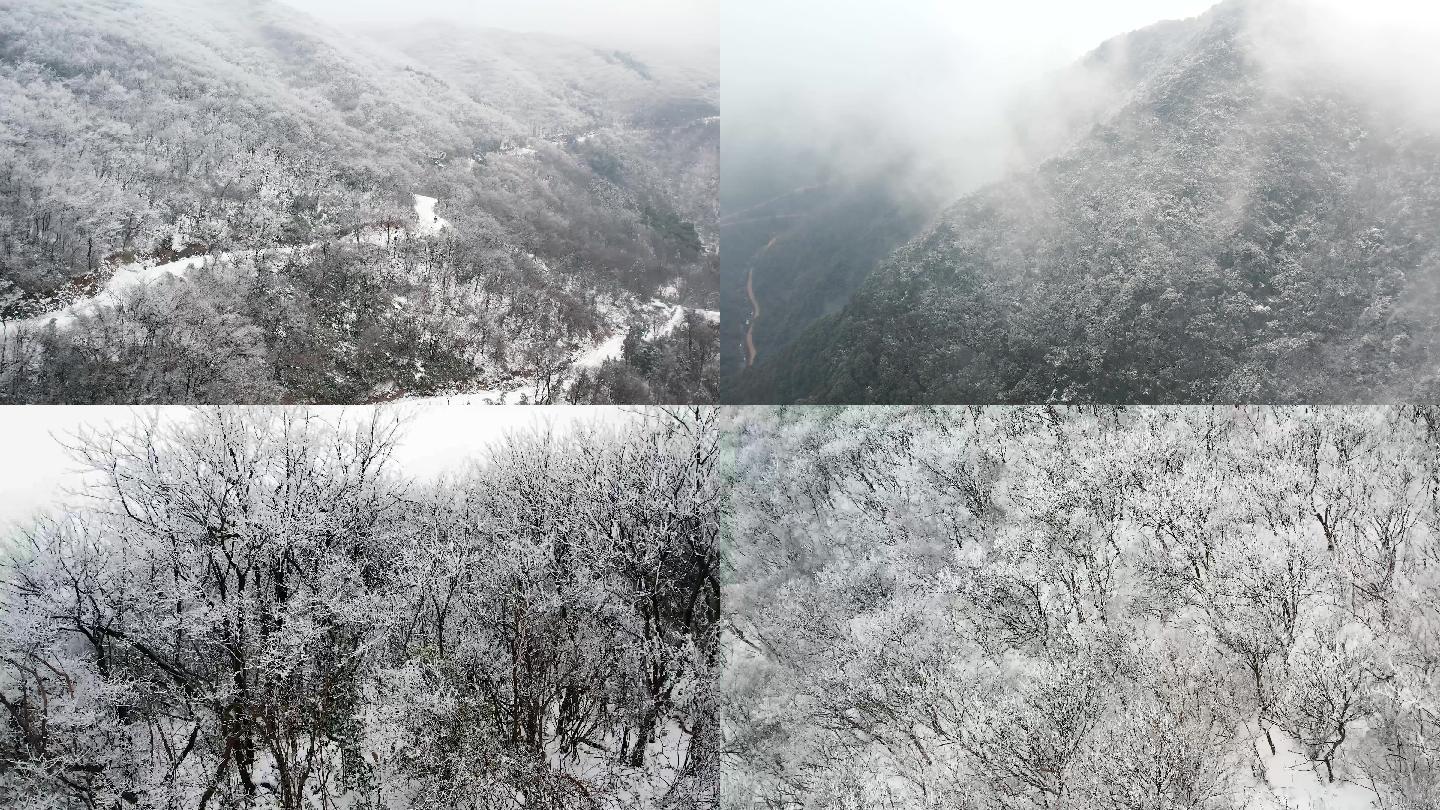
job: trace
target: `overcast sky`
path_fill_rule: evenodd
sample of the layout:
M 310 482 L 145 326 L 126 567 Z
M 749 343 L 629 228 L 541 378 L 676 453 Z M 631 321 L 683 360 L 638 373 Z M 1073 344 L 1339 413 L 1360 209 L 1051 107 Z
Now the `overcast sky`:
M 115 406 L 0 406 L 0 446 L 6 449 L 7 464 L 0 466 L 0 536 L 19 522 L 26 521 L 39 508 L 53 507 L 64 499 L 66 490 L 79 486 L 78 468 L 56 440 L 79 429 L 128 424 L 149 410 Z M 603 421 L 613 423 L 637 417 L 630 409 L 571 406 L 494 406 L 434 405 L 405 407 L 413 416 L 394 458 L 399 468 L 416 477 L 430 477 L 443 472 L 458 471 L 467 460 L 482 456 L 487 445 L 508 432 L 552 424 L 560 428 Z M 345 412 L 362 416 L 367 409 L 321 407 L 312 410 L 333 417 Z M 185 413 L 183 406 L 159 409 L 166 414 Z
M 797 146 L 851 168 L 884 163 L 897 154 L 922 155 L 926 164 L 916 169 L 923 175 L 945 179 L 935 186 L 958 192 L 999 177 L 1012 145 L 1007 139 L 1016 97 L 1069 65 L 1107 39 L 1163 20 L 1198 16 L 1213 5 L 1213 0 L 894 0 L 728 0 L 723 11 L 722 81 L 730 158 L 744 160 L 758 143 Z
M 526 32 L 550 33 L 591 42 L 626 47 L 713 48 L 718 46 L 719 26 L 719 0 L 283 0 L 291 6 L 338 23 L 379 23 L 439 19 L 453 20 L 472 25 Z
M 824 87 L 827 95 L 866 93 L 879 88 L 902 92 L 909 83 L 931 84 L 935 78 L 1003 88 L 1065 66 L 1109 38 L 1161 21 L 1196 16 L 1216 4 L 1213 0 L 952 0 L 732 0 L 725 5 L 723 62 L 727 89 L 747 101 L 749 93 L 783 92 L 787 86 Z
M 867 167 L 888 171 L 897 156 L 909 157 L 912 176 L 899 181 L 961 194 L 1046 154 L 1045 143 L 1032 140 L 1048 124 L 1032 108 L 1077 59 L 1107 40 L 1161 21 L 1199 16 L 1218 4 L 1216 0 L 770 0 L 727 0 L 723 12 L 722 78 L 726 121 L 726 161 L 742 161 L 800 150 L 827 158 L 832 167 L 863 174 Z M 1369 82 L 1364 94 L 1394 96 L 1398 108 L 1440 108 L 1432 80 L 1440 64 L 1440 3 L 1428 0 L 1274 0 L 1266 6 L 1273 18 L 1272 47 L 1259 47 L 1261 57 L 1277 62 L 1329 59 L 1340 72 Z

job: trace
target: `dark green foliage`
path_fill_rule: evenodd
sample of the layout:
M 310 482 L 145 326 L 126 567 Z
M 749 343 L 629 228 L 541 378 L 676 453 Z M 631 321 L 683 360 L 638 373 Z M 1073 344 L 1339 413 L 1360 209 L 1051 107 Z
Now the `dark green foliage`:
M 660 210 L 648 206 L 643 209 L 643 221 L 656 232 L 661 240 L 675 245 L 679 253 L 693 258 L 698 257 L 703 247 L 699 234 L 694 224 L 684 220 L 674 211 Z
M 621 164 L 619 159 L 614 155 L 597 149 L 590 149 L 583 153 L 586 163 L 596 174 L 612 183 L 619 184 L 623 181 Z
M 753 326 L 759 361 L 778 354 L 803 333 L 806 326 L 840 309 L 851 298 L 874 267 L 927 220 L 931 206 L 900 193 L 884 181 L 872 178 L 858 183 L 809 186 L 725 222 L 726 251 L 723 272 L 723 311 L 729 314 L 722 325 L 722 360 L 727 401 L 733 385 L 744 385 L 749 375 L 742 374 L 746 360 L 744 337 L 752 310 L 746 287 L 751 282 L 762 307 L 761 317 Z
M 632 54 L 624 51 L 616 50 L 609 54 L 615 61 L 636 73 L 638 75 L 645 79 L 650 79 L 652 78 L 649 68 Z

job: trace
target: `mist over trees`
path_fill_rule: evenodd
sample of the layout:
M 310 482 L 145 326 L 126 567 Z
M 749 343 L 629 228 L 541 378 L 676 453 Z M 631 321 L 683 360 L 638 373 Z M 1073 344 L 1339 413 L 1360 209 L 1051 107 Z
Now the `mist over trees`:
M 408 479 L 391 458 L 404 427 L 384 411 L 329 419 L 303 409 L 211 409 L 114 429 L 87 430 L 67 441 L 87 473 L 84 495 L 6 539 L 0 586 L 0 802 L 14 808 L 176 807 L 227 808 L 697 808 L 713 806 L 718 749 L 713 684 L 718 652 L 716 412 L 652 410 L 620 427 L 508 435 L 473 465 L 435 480 Z
M 722 367 L 727 389 L 745 384 L 744 370 L 750 365 L 749 348 L 753 342 L 757 362 L 783 350 L 817 319 L 840 311 L 876 266 L 926 224 L 942 204 L 935 194 L 919 193 L 905 179 L 916 169 L 902 157 L 883 167 L 839 167 L 809 150 L 778 147 L 775 143 L 750 144 L 742 137 L 727 139 L 724 214 L 720 221 L 726 248 L 722 261 Z M 760 307 L 760 318 L 754 318 L 754 304 Z
M 730 416 L 734 511 L 727 526 L 724 807 L 925 808 L 1428 808 L 1440 801 L 1440 753 L 1433 736 L 1440 710 L 1440 428 L 1434 409 L 1153 408 L 1149 409 L 966 408 L 813 408 L 741 409 Z
M 1440 127 L 1430 105 L 1416 102 L 1411 74 L 1434 75 L 1421 42 L 1434 43 L 1434 26 L 1394 47 L 1396 55 L 1327 16 L 1326 7 L 1346 4 L 1228 0 L 1198 18 L 1155 26 L 1109 41 L 1076 66 L 1043 108 L 1019 119 L 1040 159 L 956 201 L 928 228 L 876 267 L 842 312 L 826 317 L 726 387 L 731 402 L 940 403 L 1118 403 L 1420 401 L 1434 393 L 1435 248 L 1432 223 L 1440 216 L 1433 178 L 1440 155 Z
M 718 81 L 706 72 L 553 38 L 457 29 L 441 40 L 403 26 L 366 36 L 332 30 L 275 2 L 220 3 L 155 0 L 138 3 L 16 0 L 0 21 L 0 230 L 0 402 L 364 402 L 403 396 L 528 387 L 537 391 L 584 350 L 627 326 L 630 315 L 649 299 L 713 310 L 717 267 Z M 52 317 L 137 271 L 190 257 L 208 269 L 136 286 L 75 318 Z M 436 197 L 447 228 L 416 220 L 414 194 Z M 543 397 L 563 401 L 563 385 Z

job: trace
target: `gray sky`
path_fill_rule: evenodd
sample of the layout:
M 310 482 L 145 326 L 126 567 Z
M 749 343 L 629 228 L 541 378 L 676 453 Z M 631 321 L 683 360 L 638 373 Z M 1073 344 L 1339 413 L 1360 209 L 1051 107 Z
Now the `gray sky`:
M 722 79 L 729 140 L 742 155 L 749 141 L 805 145 L 811 152 L 843 156 L 838 162 L 851 166 L 901 153 L 923 155 L 937 164 L 922 171 L 931 178 L 943 173 L 960 190 L 998 177 L 1011 147 L 1006 131 L 1016 99 L 1109 38 L 1167 19 L 1191 17 L 1210 9 L 1215 0 L 891 0 L 728 0 L 723 11 Z
M 1163 20 L 1196 17 L 1219 3 L 1214 0 L 727 0 L 723 13 L 722 79 L 727 126 L 727 155 L 739 160 L 777 146 L 825 156 L 833 166 L 860 174 L 867 168 L 887 169 L 895 156 L 911 156 L 915 184 L 959 195 L 1046 154 L 1044 107 L 1073 99 L 1046 95 L 1071 64 L 1106 40 Z M 1440 2 L 1423 0 L 1271 0 L 1260 34 L 1271 39 L 1257 53 L 1281 71 L 1295 65 L 1329 64 L 1321 73 L 1342 74 L 1365 83 L 1362 94 L 1393 99 L 1397 108 L 1440 112 L 1440 99 L 1433 91 L 1433 77 L 1440 68 Z
M 441 19 L 455 20 L 476 26 L 555 34 L 596 43 L 628 47 L 670 46 L 679 49 L 718 47 L 719 0 L 284 0 L 288 5 L 337 23 L 380 23 Z
M 1216 0 L 1010 0 L 886 0 L 730 0 L 724 10 L 724 63 L 727 81 L 734 74 L 748 90 L 819 81 L 831 84 L 833 92 L 859 91 L 910 79 L 928 81 L 926 74 L 941 72 L 946 79 L 989 85 L 1011 86 L 1045 71 L 1062 68 L 1108 38 L 1164 20 L 1196 16 L 1216 4 Z
M 5 533 L 17 523 L 27 521 L 38 509 L 53 507 L 64 501 L 66 489 L 75 489 L 82 483 L 79 470 L 56 440 L 83 427 L 94 428 L 132 423 L 149 410 L 118 406 L 0 406 L 0 447 L 6 448 L 7 463 L 0 467 L 0 546 Z M 414 414 L 394 458 L 399 468 L 416 477 L 429 477 L 448 471 L 458 471 L 468 459 L 480 457 L 488 445 L 508 432 L 552 424 L 560 428 L 603 421 L 609 423 L 638 417 L 626 409 L 571 406 L 519 406 L 413 405 L 401 407 Z M 343 412 L 360 415 L 362 408 L 319 407 L 312 410 L 333 417 Z M 163 414 L 184 414 L 185 407 L 160 408 Z

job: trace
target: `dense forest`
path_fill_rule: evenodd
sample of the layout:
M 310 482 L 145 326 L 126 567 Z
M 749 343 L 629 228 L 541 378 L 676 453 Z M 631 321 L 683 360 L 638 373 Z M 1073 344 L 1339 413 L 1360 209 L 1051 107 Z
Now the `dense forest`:
M 1434 808 L 1440 798 L 1440 416 L 1433 409 L 1163 408 L 803 408 L 737 410 L 732 417 L 733 507 L 725 532 L 727 661 L 724 688 L 723 808 L 919 808 L 1145 810 Z
M 1440 221 L 1440 135 L 1418 106 L 1396 98 L 1394 72 L 1377 79 L 1348 71 L 1333 44 L 1307 41 L 1309 8 L 1304 3 L 1228 0 L 1201 17 L 1154 26 L 1109 42 L 1077 66 L 1062 97 L 1071 107 L 1039 121 L 1065 133 L 1045 160 L 958 200 L 927 230 L 878 266 L 843 311 L 815 322 L 799 339 L 726 386 L 727 401 L 860 403 L 1093 402 L 1111 403 L 1413 401 L 1435 394 L 1435 222 Z
M 0 603 L 0 805 L 21 810 L 100 808 L 348 808 L 352 810 L 708 808 L 718 788 L 714 685 L 718 648 L 716 412 L 651 410 L 616 427 L 508 434 L 472 465 L 437 480 L 408 478 L 392 457 L 404 426 L 385 411 L 331 418 L 292 408 L 171 411 L 126 427 L 86 430 L 64 441 L 87 474 L 87 489 L 4 539 Z
M 15 0 L 0 23 L 0 282 L 0 402 L 363 402 L 415 395 L 487 390 L 532 401 L 563 401 L 581 358 L 614 335 L 623 335 L 653 302 L 711 311 L 717 306 L 718 82 L 710 65 L 675 64 L 546 37 L 459 29 L 439 39 L 424 25 L 361 33 L 336 31 L 270 0 L 225 4 L 184 0 Z M 689 401 L 714 401 L 701 379 L 702 362 L 687 370 Z

